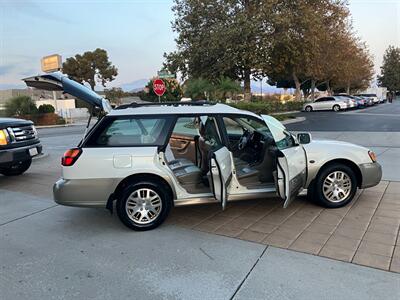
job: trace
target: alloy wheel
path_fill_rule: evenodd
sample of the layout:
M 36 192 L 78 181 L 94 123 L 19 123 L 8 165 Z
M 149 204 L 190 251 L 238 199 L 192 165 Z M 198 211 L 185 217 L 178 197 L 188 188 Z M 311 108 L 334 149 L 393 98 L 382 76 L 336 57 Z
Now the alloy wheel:
M 160 196 L 153 190 L 149 188 L 141 188 L 132 192 L 128 198 L 126 202 L 125 208 L 128 216 L 131 220 L 138 224 L 147 224 L 155 220 L 159 216 L 162 209 L 162 202 Z
M 323 183 L 323 194 L 327 200 L 334 203 L 341 202 L 347 199 L 351 192 L 352 188 L 352 184 L 351 179 L 348 174 L 342 171 L 334 171 L 328 175 L 325 179 Z

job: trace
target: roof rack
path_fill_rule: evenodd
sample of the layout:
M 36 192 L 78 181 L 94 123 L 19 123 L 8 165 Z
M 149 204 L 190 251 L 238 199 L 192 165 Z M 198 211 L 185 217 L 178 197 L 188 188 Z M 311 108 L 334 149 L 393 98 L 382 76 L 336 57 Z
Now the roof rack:
M 197 106 L 210 105 L 214 105 L 217 103 L 201 100 L 200 101 L 174 102 L 153 102 L 141 103 L 133 102 L 129 104 L 124 104 L 117 107 L 114 109 L 120 110 L 118 109 L 134 108 L 146 106 L 176 106 L 174 107 L 181 106 Z

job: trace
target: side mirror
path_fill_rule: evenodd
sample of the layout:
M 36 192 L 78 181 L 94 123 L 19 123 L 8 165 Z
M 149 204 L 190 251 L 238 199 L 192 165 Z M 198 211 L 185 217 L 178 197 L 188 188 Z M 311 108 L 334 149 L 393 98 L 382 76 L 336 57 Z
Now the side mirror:
M 309 144 L 311 142 L 312 138 L 310 133 L 298 133 L 297 136 L 297 140 L 298 140 L 300 144 Z

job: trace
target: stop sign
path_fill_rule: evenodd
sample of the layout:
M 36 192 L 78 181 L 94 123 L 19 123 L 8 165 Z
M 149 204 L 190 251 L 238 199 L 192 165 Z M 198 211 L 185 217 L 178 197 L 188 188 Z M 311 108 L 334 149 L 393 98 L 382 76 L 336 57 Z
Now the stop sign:
M 166 91 L 166 87 L 164 81 L 160 79 L 157 79 L 153 81 L 153 90 L 156 95 L 161 97 L 165 92 Z

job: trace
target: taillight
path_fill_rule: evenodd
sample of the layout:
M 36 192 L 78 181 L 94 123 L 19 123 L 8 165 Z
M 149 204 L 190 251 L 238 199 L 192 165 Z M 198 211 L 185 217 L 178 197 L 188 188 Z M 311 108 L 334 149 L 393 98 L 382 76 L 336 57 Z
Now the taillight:
M 72 148 L 74 149 L 70 149 L 65 152 L 62 158 L 61 163 L 64 166 L 72 166 L 77 160 L 81 154 L 82 153 L 82 149 L 80 148 Z

